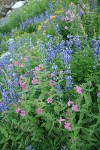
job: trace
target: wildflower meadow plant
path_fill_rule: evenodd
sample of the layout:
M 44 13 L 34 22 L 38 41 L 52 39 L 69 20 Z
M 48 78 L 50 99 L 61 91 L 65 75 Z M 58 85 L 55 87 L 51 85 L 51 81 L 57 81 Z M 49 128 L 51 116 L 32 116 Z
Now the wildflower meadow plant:
M 80 149 L 85 150 L 97 150 L 100 146 L 99 138 L 100 128 L 100 68 L 100 42 L 99 13 L 98 8 L 93 9 L 90 3 L 84 0 L 77 3 L 76 0 L 72 2 L 64 0 L 47 0 L 37 1 L 33 0 L 20 10 L 9 16 L 5 23 L 0 21 L 0 44 L 1 51 L 0 62 L 0 149 L 3 150 L 7 149 L 28 150 L 76 150 Z M 5 51 L 6 49 L 6 53 L 1 53 Z

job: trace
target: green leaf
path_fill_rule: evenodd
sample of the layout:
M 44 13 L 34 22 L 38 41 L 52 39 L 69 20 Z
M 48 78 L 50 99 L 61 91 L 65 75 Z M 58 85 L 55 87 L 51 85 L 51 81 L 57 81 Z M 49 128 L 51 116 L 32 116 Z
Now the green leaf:
M 84 94 L 86 93 L 83 94 L 87 108 L 90 106 L 91 106 L 92 102 L 92 99 L 89 93 Z
M 4 143 L 3 148 L 2 146 L 2 150 L 6 150 L 8 143 Z
M 8 134 L 6 130 L 4 128 L 0 127 L 0 132 L 7 138 L 8 138 Z
M 55 113 L 58 114 L 59 114 L 60 111 L 58 106 L 56 105 L 55 104 L 54 109 Z

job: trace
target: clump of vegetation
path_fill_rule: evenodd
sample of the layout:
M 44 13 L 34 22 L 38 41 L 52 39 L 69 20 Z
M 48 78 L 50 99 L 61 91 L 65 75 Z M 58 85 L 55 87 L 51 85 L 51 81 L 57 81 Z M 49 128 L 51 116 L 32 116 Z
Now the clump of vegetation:
M 1 18 L 0 25 L 0 70 L 0 137 L 0 149 L 5 150 L 5 149 L 32 150 L 75 150 L 79 149 L 86 150 L 98 150 L 100 146 L 99 140 L 100 126 L 99 120 L 100 108 L 100 79 L 99 81 L 100 73 L 100 34 L 99 21 L 100 23 L 99 5 L 94 5 L 89 2 L 75 0 L 72 2 L 64 0 L 50 0 L 52 1 L 45 0 L 39 1 L 31 0 L 31 2 L 26 5 L 18 12 L 17 11 L 4 21 Z

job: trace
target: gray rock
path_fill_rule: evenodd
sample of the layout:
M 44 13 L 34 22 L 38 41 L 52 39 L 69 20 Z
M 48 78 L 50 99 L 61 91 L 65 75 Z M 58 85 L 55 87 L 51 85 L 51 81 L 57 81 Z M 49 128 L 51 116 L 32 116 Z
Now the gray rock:
M 10 13 L 13 11 L 9 10 L 6 15 L 12 14 Z
M 7 9 L 11 9 L 11 6 L 9 5 L 3 5 L 3 7 Z

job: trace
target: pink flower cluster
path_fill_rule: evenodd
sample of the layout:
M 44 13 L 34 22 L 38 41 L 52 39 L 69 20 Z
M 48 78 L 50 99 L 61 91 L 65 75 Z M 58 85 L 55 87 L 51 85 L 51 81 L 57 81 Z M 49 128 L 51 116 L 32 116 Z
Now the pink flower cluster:
M 73 103 L 73 102 L 69 100 L 67 104 L 69 105 L 67 106 L 71 106 Z
M 66 11 L 66 16 L 62 18 L 62 22 L 63 21 L 73 22 L 75 19 L 75 14 L 69 10 Z M 67 27 L 67 29 L 68 29 L 68 28 Z
M 74 112 L 78 112 L 78 105 L 72 105 L 72 109 Z
M 38 81 L 35 77 L 34 79 L 33 77 L 32 84 L 38 84 Z
M 61 117 L 60 116 L 59 123 L 59 124 L 63 124 L 61 123 L 65 121 L 65 119 L 64 119 Z
M 80 94 L 82 94 L 82 88 L 80 86 L 76 85 L 76 89 L 75 87 L 77 93 Z
M 72 106 L 72 110 L 75 112 L 78 112 L 78 105 L 75 105 L 74 102 L 69 100 L 67 104 L 69 106 L 73 105 Z
M 52 103 L 53 99 L 49 97 L 47 100 L 48 103 Z
M 50 79 L 49 86 L 53 86 L 53 81 L 54 80 Z
M 41 70 L 42 68 L 42 64 L 38 64 L 40 65 L 37 67 L 36 66 L 33 73 L 34 77 L 32 81 L 32 85 L 33 83 L 34 85 L 39 83 L 37 79 L 37 77 L 36 72 Z
M 53 77 L 56 75 L 53 73 L 51 73 L 50 76 Z
M 18 107 L 15 111 L 17 114 L 20 112 L 20 116 L 26 116 L 26 114 L 25 110 L 20 110 L 22 109 Z
M 63 74 L 64 73 L 63 70 L 60 70 L 60 74 Z
M 40 65 L 37 67 L 35 67 L 35 71 L 40 71 L 42 68 L 42 64 L 38 64 Z
M 19 62 L 20 61 L 16 61 L 15 60 L 14 65 L 20 67 L 18 68 L 23 68 L 24 66 L 24 64 Z
M 66 122 L 64 124 L 64 128 L 68 130 L 71 130 L 71 124 L 64 121 L 66 120 L 64 119 L 61 117 L 60 116 L 59 123 L 60 124 L 62 124 L 62 122 Z
M 25 66 L 23 62 L 23 59 L 25 63 L 26 62 L 27 62 L 29 58 L 27 57 L 29 56 L 27 56 L 23 58 L 21 55 L 20 60 L 21 61 L 16 61 L 14 62 L 14 66 L 16 66 L 20 68 L 23 68 Z
M 64 127 L 65 129 L 70 130 L 71 130 L 71 124 L 70 123 L 66 123 L 65 121 Z
M 27 55 L 24 59 L 25 62 L 28 61 L 28 60 L 29 59 Z
M 21 87 L 24 92 L 26 90 L 26 86 L 25 85 L 22 81 L 23 80 L 19 80 L 20 87 Z
M 42 109 L 40 108 L 38 108 L 37 112 L 39 113 L 37 114 L 42 114 Z
M 65 29 L 68 30 L 68 26 L 65 26 Z

